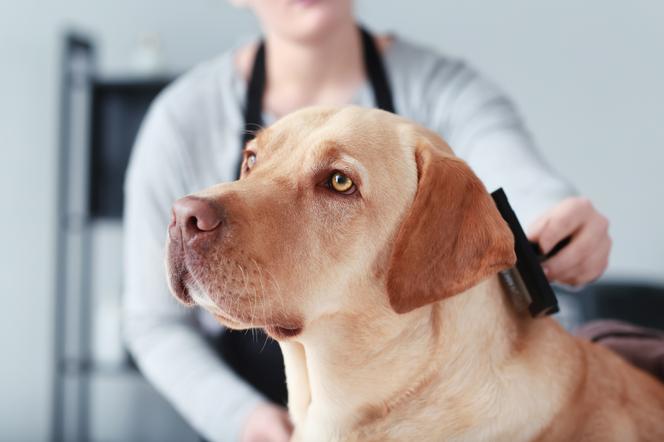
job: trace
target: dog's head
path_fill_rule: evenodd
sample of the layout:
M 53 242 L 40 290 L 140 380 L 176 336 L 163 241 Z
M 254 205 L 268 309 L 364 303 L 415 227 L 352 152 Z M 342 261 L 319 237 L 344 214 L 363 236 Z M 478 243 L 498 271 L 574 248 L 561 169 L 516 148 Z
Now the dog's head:
M 461 292 L 502 269 L 514 265 L 513 238 L 481 182 L 464 162 L 456 157 L 439 136 L 400 117 L 382 111 L 350 107 L 340 109 L 310 108 L 291 114 L 260 133 L 245 149 L 241 180 L 215 186 L 175 202 L 169 233 L 167 258 L 170 288 L 184 304 L 200 304 L 231 328 L 263 327 L 278 339 L 299 334 L 308 322 L 324 315 L 385 308 L 401 314 Z

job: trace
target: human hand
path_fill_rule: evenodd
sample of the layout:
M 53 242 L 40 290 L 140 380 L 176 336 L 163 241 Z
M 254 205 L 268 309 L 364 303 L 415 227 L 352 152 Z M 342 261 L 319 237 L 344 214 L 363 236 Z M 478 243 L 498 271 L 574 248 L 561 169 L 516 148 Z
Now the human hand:
M 587 198 L 579 197 L 571 197 L 565 199 L 557 205 L 550 209 L 530 226 L 528 236 L 529 240 L 538 243 L 543 253 L 547 254 L 561 240 L 571 235 L 571 242 L 554 256 L 543 263 L 543 269 L 549 280 L 575 286 L 581 285 L 595 280 L 606 270 L 612 242 L 608 232 L 608 219 L 597 211 Z
M 288 412 L 282 407 L 267 403 L 262 403 L 257 406 L 248 417 L 246 421 L 240 438 L 241 442 L 289 442 L 293 429 L 289 419 Z

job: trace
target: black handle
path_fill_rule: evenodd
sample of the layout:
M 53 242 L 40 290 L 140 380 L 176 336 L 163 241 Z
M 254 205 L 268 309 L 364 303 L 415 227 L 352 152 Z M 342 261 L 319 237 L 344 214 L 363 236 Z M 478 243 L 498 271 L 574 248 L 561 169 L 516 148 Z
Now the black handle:
M 530 241 L 530 244 L 539 261 L 543 262 L 551 258 L 557 254 L 568 245 L 571 241 L 573 235 L 569 235 L 557 243 L 547 254 L 543 254 L 540 247 L 538 243 Z

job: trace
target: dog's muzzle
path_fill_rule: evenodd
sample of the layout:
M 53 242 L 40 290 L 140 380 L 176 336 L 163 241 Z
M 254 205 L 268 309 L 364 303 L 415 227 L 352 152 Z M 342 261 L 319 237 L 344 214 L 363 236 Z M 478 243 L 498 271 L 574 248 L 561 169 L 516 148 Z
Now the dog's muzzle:
M 168 265 L 169 281 L 171 289 L 176 298 L 186 305 L 193 305 L 193 300 L 189 293 L 189 287 L 193 282 L 187 263 L 187 255 L 194 247 L 200 250 L 209 247 L 215 237 L 222 230 L 225 223 L 225 212 L 222 206 L 214 202 L 195 196 L 187 196 L 176 201 L 173 206 L 171 221 L 168 227 L 169 242 L 168 247 Z

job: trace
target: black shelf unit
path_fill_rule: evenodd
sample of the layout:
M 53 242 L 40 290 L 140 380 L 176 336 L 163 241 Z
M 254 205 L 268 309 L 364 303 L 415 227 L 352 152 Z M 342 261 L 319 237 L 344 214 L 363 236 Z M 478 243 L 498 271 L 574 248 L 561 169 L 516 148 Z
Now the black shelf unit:
M 146 77 L 104 77 L 97 72 L 95 46 L 91 39 L 84 35 L 68 34 L 64 40 L 61 73 L 59 150 L 57 208 L 55 304 L 55 365 L 53 398 L 52 439 L 56 441 L 90 441 L 90 390 L 89 379 L 92 373 L 100 371 L 104 373 L 135 370 L 127 354 L 119 366 L 109 367 L 98 364 L 92 358 L 91 338 L 93 321 L 91 296 L 93 245 L 91 228 L 94 222 L 100 220 L 113 220 L 120 222 L 122 217 L 124 177 L 134 141 L 142 120 L 152 101 L 171 80 L 172 76 Z

